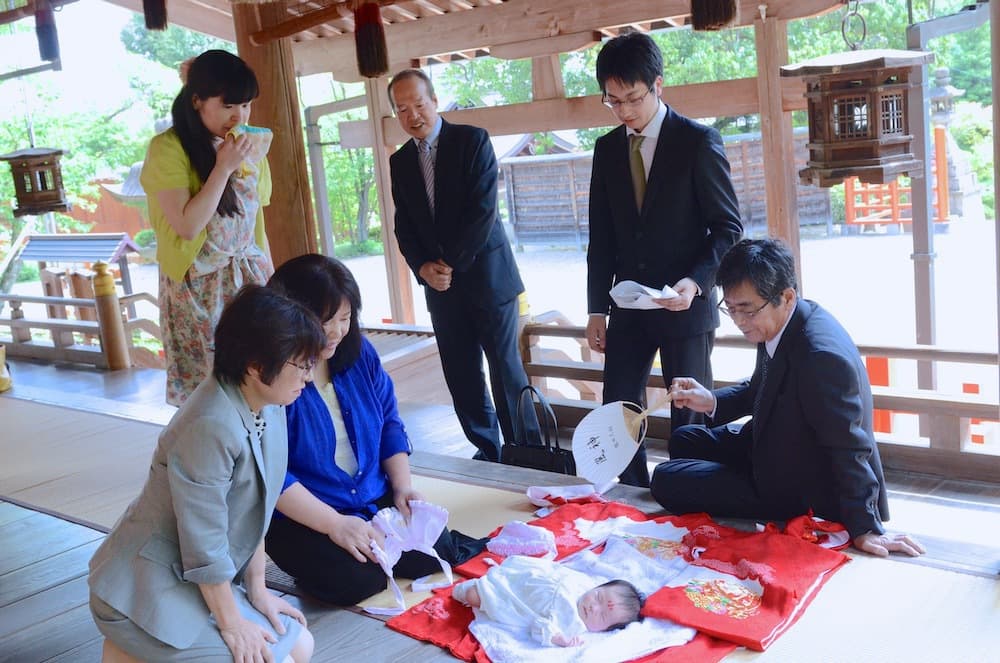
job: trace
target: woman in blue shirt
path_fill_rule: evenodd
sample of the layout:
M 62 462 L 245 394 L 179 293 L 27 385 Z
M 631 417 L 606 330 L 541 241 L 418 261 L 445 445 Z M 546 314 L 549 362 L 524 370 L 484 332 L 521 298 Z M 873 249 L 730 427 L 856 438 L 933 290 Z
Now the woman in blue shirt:
M 369 523 L 378 509 L 394 505 L 408 518 L 410 500 L 422 498 L 412 485 L 408 458 L 412 448 L 398 412 L 393 385 L 372 345 L 360 332 L 358 316 L 361 305 L 359 287 L 349 270 L 335 258 L 309 253 L 282 264 L 267 285 L 307 306 L 324 322 L 327 343 L 313 371 L 313 379 L 296 402 L 286 409 L 289 454 L 287 475 L 266 540 L 266 552 L 281 569 L 295 578 L 298 585 L 313 596 L 337 605 L 353 605 L 385 589 L 388 582 L 371 549 L 372 540 L 384 545 L 384 536 Z M 458 564 L 482 549 L 459 533 L 445 530 L 434 547 L 444 560 Z M 416 578 L 441 570 L 438 561 L 422 552 L 405 551 L 393 571 L 399 577 Z

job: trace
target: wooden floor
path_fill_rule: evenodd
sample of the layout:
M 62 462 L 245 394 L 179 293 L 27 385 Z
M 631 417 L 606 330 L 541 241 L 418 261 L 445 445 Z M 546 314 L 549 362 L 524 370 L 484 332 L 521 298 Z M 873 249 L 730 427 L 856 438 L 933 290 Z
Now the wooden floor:
M 100 638 L 86 605 L 86 563 L 104 535 L 98 529 L 8 502 L 0 502 L 0 662 L 99 661 Z M 931 552 L 919 562 L 970 574 L 995 577 L 1000 568 L 1000 485 L 950 481 L 942 478 L 892 473 L 888 478 L 894 528 L 912 530 L 911 524 L 927 527 L 918 533 Z M 175 409 L 162 404 L 163 371 L 136 369 L 111 373 L 13 361 L 14 392 L 0 398 L 14 397 L 111 414 L 147 422 L 165 423 Z M 538 480 L 531 472 L 466 460 L 472 453 L 448 404 L 400 400 L 401 410 L 418 452 L 412 458 L 414 473 L 518 491 Z M 290 596 L 306 612 L 317 641 L 316 662 L 351 661 L 364 657 L 372 661 L 445 661 L 454 659 L 437 647 L 421 643 L 387 629 L 378 619 Z M 645 492 L 618 487 L 612 497 L 651 510 L 658 509 Z M 651 457 L 662 454 L 662 446 L 654 442 Z

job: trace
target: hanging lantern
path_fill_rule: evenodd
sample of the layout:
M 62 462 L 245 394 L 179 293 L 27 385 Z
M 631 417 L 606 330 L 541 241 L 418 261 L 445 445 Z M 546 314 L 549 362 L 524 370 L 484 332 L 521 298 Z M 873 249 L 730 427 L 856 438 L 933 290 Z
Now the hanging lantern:
M 809 135 L 807 167 L 799 172 L 800 183 L 829 187 L 853 176 L 868 184 L 882 184 L 893 181 L 901 174 L 920 174 L 924 163 L 911 152 L 913 137 L 909 130 L 909 91 L 920 82 L 917 69 L 934 58 L 931 52 L 883 49 L 858 50 L 867 33 L 865 21 L 859 10 L 860 0 L 847 0 L 848 7 L 841 25 L 842 36 L 851 50 L 781 67 L 781 76 L 801 76 L 806 84 Z
M 908 91 L 917 84 L 910 80 L 917 67 L 934 59 L 930 52 L 881 49 L 854 51 L 826 56 L 781 68 L 781 76 L 802 76 L 806 84 L 809 132 L 809 157 L 806 168 L 798 172 L 802 183 L 830 187 L 854 175 L 867 184 L 892 182 L 899 174 L 916 173 L 922 169 L 924 163 L 911 152 L 913 137 L 909 130 Z
M 13 212 L 16 217 L 27 215 L 38 215 L 53 211 L 67 211 L 70 206 L 66 199 L 63 187 L 60 163 L 62 150 L 43 148 L 28 148 L 0 156 L 0 160 L 9 161 L 14 179 L 15 191 L 18 206 Z

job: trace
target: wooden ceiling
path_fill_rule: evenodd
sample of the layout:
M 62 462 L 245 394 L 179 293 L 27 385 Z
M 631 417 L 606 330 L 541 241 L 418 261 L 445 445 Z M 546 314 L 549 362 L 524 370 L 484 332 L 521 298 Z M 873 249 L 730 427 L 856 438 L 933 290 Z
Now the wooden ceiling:
M 625 28 L 649 31 L 688 26 L 691 0 L 379 0 L 392 68 L 466 59 L 490 54 L 511 59 L 567 52 L 586 47 Z M 292 41 L 297 74 L 331 72 L 338 81 L 359 80 L 354 59 L 354 32 L 353 2 L 331 0 L 287 1 L 287 20 L 281 24 Z M 166 0 L 169 22 L 235 42 L 236 38 L 230 0 Z M 740 0 L 738 25 L 750 25 L 764 5 L 769 17 L 790 19 L 822 13 L 841 3 L 837 0 L 769 0 L 765 5 L 758 0 Z M 142 13 L 142 0 L 106 0 L 114 4 Z

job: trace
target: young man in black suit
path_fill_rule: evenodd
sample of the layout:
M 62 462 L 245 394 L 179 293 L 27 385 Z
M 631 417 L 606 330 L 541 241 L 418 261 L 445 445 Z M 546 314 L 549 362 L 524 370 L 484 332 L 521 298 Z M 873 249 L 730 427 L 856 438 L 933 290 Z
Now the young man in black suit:
M 714 291 L 716 269 L 724 252 L 741 238 L 742 224 L 723 143 L 718 132 L 678 114 L 661 101 L 663 61 L 658 45 L 644 33 L 630 33 L 610 40 L 599 53 L 595 72 L 607 105 L 621 125 L 599 139 L 595 145 L 590 193 L 588 268 L 588 320 L 586 334 L 590 349 L 605 353 L 603 402 L 623 400 L 643 404 L 645 389 L 655 355 L 658 351 L 666 387 L 676 375 L 693 375 L 706 384 L 712 384 L 710 357 L 719 320 Z M 668 284 L 678 296 L 656 301 L 661 308 L 648 311 L 615 307 L 608 292 L 615 283 L 630 279 L 658 289 Z M 649 486 L 645 448 L 641 447 L 619 479 L 628 485 Z M 700 415 L 672 407 L 672 426 L 701 421 Z
M 497 211 L 497 161 L 486 131 L 477 127 L 450 124 L 438 116 L 436 95 L 429 77 L 419 69 L 407 69 L 395 75 L 389 84 L 389 96 L 401 127 L 412 137 L 390 159 L 392 193 L 395 206 L 395 232 L 402 254 L 424 289 L 446 381 L 460 422 L 468 439 L 479 449 L 474 457 L 497 462 L 501 446 L 500 431 L 506 441 L 513 440 L 512 421 L 521 389 L 528 383 L 517 345 L 518 295 L 525 289 Z M 493 403 L 487 391 L 482 365 L 483 352 L 488 360 Z M 533 409 L 526 416 L 530 437 L 539 437 Z
M 655 468 L 651 488 L 654 499 L 673 513 L 707 512 L 713 515 L 783 521 L 812 511 L 817 516 L 844 524 L 857 548 L 883 557 L 896 550 L 916 557 L 925 549 L 908 535 L 887 535 L 882 524 L 889 516 L 882 466 L 872 427 L 872 397 L 866 369 L 853 340 L 835 318 L 814 302 L 798 298 L 794 259 L 789 249 L 777 239 L 741 241 L 724 256 L 716 277 L 723 290 L 724 309 L 748 340 L 757 344 L 757 367 L 752 377 L 738 385 L 711 391 L 689 377 L 675 378 L 671 387 L 674 405 L 708 415 L 716 427 L 693 425 L 675 430 L 669 442 L 670 459 Z M 729 423 L 747 415 L 753 417 L 743 425 Z

